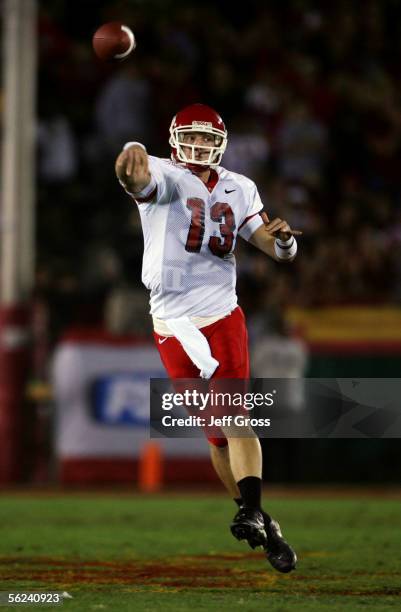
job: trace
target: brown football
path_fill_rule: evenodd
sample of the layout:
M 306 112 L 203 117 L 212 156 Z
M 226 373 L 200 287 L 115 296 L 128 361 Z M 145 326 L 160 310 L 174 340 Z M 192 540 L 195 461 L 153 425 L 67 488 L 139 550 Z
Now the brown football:
M 129 27 L 120 22 L 108 22 L 97 29 L 93 36 L 92 42 L 95 53 L 102 61 L 121 61 L 127 58 L 135 48 L 136 44 L 135 37 L 133 33 Z

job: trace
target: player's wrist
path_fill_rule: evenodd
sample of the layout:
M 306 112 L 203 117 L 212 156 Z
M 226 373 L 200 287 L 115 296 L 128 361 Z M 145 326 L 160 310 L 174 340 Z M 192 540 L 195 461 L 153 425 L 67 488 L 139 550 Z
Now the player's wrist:
M 281 240 L 280 238 L 276 238 L 274 243 L 274 247 L 275 253 L 278 259 L 284 261 L 289 260 L 294 258 L 297 252 L 297 242 L 294 236 L 290 236 L 287 240 Z
M 153 193 L 157 186 L 156 181 L 153 176 L 149 172 L 149 177 L 144 182 L 138 183 L 133 183 L 132 181 L 128 181 L 125 185 L 121 180 L 120 182 L 123 186 L 128 194 L 132 196 L 136 199 L 141 198 L 146 198 Z
M 290 235 L 284 239 L 279 237 L 276 237 L 277 244 L 281 247 L 284 248 L 290 248 L 295 240 L 294 236 Z

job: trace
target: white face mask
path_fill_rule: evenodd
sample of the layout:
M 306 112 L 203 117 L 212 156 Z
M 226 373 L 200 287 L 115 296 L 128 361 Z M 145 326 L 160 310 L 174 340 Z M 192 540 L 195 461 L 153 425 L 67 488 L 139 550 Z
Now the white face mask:
M 223 131 L 212 127 L 211 125 L 206 127 L 195 122 L 190 125 L 186 125 L 175 127 L 175 117 L 170 127 L 170 135 L 169 144 L 175 151 L 176 159 L 182 163 L 214 167 L 219 165 L 223 154 L 227 145 L 227 134 Z M 201 134 L 203 133 L 213 137 L 214 144 L 210 145 L 184 142 L 184 137 L 192 133 Z M 209 155 L 202 155 L 200 160 L 199 151 L 205 150 Z

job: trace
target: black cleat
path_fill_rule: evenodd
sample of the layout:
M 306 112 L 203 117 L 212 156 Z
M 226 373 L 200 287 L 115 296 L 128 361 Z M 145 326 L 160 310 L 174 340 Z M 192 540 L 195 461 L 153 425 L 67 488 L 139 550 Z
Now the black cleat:
M 255 509 L 241 506 L 234 518 L 230 528 L 233 535 L 239 540 L 247 540 L 250 546 L 253 548 L 260 546 L 267 547 L 267 541 L 264 521 L 262 513 Z
M 265 527 L 267 538 L 266 544 L 264 546 L 267 558 L 274 569 L 283 573 L 287 573 L 295 569 L 297 561 L 297 557 L 295 552 L 287 542 L 283 538 L 278 522 L 272 519 L 270 522 L 265 522 Z

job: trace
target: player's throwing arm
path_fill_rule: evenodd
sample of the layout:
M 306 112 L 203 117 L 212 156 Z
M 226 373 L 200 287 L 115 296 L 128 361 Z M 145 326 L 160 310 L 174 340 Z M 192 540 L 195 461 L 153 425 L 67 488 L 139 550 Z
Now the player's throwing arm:
M 133 194 L 138 193 L 148 186 L 151 180 L 151 176 L 148 164 L 148 156 L 144 148 L 139 145 L 133 145 L 121 152 L 116 161 L 115 167 L 116 175 L 121 183 L 128 192 Z

